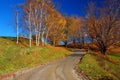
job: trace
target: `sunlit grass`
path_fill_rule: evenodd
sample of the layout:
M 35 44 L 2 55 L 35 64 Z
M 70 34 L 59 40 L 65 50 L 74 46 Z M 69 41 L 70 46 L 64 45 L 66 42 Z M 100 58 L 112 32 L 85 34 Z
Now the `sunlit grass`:
M 79 65 L 79 69 L 85 72 L 83 73 L 91 80 L 104 80 L 102 79 L 107 80 L 119 80 L 120 78 L 119 73 L 120 75 L 120 64 L 119 66 L 120 62 L 119 64 L 120 60 L 120 53 L 118 53 L 117 56 L 112 55 L 108 55 L 110 58 L 111 56 L 111 59 L 118 61 L 118 64 L 114 64 L 108 61 L 102 60 L 104 59 L 97 57 L 99 56 L 95 56 L 91 54 L 86 54 L 83 59 Z
M 45 64 L 46 62 L 53 61 L 53 60 L 61 58 L 71 53 L 70 52 L 70 51 L 67 50 L 63 48 L 49 46 L 45 47 L 32 47 L 30 48 L 25 46 L 21 44 L 17 45 L 16 44 L 15 42 L 9 39 L 0 38 L 0 74 L 7 73 L 5 72 L 15 71 L 19 69 L 27 67 L 31 67 L 36 66 L 41 64 Z

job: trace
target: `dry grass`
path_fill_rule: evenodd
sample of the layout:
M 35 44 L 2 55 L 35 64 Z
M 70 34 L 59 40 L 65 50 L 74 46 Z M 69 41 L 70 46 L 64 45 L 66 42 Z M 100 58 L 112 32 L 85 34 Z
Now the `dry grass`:
M 64 57 L 69 54 L 70 54 L 70 51 L 66 50 L 65 48 L 55 47 L 48 45 L 44 47 L 35 47 L 33 42 L 32 46 L 33 45 L 31 48 L 29 48 L 27 42 L 28 44 L 28 40 L 23 38 L 21 40 L 20 38 L 20 43 L 17 45 L 16 46 L 15 38 L 0 38 L 0 74 L 7 73 L 5 72 L 15 71 L 22 68 L 29 67 L 38 66 L 36 65 L 44 64 L 50 61 L 51 61 Z

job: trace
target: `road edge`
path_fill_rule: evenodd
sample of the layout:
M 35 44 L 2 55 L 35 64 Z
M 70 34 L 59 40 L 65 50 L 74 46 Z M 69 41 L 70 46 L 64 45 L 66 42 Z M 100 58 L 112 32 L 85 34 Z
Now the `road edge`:
M 89 78 L 83 73 L 84 72 L 78 69 L 78 65 L 80 64 L 82 60 L 85 55 L 85 53 L 80 59 L 78 63 L 75 65 L 74 69 L 73 69 L 78 78 L 78 80 L 89 80 Z

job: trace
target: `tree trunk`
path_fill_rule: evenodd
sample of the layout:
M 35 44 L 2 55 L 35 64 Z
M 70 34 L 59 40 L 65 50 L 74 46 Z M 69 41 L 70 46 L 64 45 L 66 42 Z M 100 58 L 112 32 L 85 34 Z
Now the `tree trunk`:
M 42 39 L 41 37 L 42 41 L 42 46 L 44 46 L 44 42 L 45 44 L 44 39 L 44 30 L 42 33 Z
M 84 48 L 84 37 L 82 37 L 82 46 L 80 47 Z
M 34 19 L 34 23 L 35 31 L 35 36 L 36 46 L 39 46 L 37 45 L 38 43 L 38 31 L 39 27 L 38 29 L 38 23 L 36 26 L 35 21 Z
M 19 43 L 19 39 L 18 34 L 19 36 L 18 29 L 18 25 L 17 27 L 17 43 L 16 41 L 17 45 Z
M 38 39 L 37 42 L 38 40 L 37 45 L 38 47 L 40 43 L 41 32 L 39 30 L 38 35 Z
M 105 46 L 101 46 L 101 50 L 100 48 L 101 53 L 105 55 L 107 50 Z
M 38 37 L 38 44 L 37 44 L 39 47 L 41 35 L 42 25 L 42 20 L 43 12 L 43 8 L 41 8 L 40 16 L 41 20 L 39 28 Z
M 54 40 L 53 45 L 54 46 L 56 46 L 56 42 Z
M 48 33 L 46 33 L 46 40 L 48 39 Z M 46 45 L 47 43 L 47 42 L 44 44 Z
M 74 49 L 76 47 L 75 44 L 75 39 L 73 39 L 73 41 Z
M 31 42 L 32 38 L 32 33 L 31 29 L 32 31 L 31 20 L 31 11 L 28 15 L 28 22 L 29 34 L 29 47 L 31 47 L 31 44 L 32 40 Z M 30 8 L 30 12 L 31 10 L 31 3 L 30 6 L 29 5 Z
M 30 29 L 29 38 L 29 45 L 31 48 L 32 36 L 31 31 Z
M 80 44 L 79 48 L 82 49 L 82 43 L 80 41 Z
M 39 46 L 37 45 L 38 43 L 38 34 L 37 29 L 35 29 L 36 35 L 36 46 Z
M 64 42 L 66 49 L 67 47 L 67 41 Z
M 19 34 L 18 30 L 19 32 L 18 27 L 18 11 L 16 11 L 15 15 L 16 13 L 16 33 L 17 39 L 16 43 L 18 44 L 19 40 Z
M 53 46 L 56 46 L 55 38 L 55 34 L 53 37 Z

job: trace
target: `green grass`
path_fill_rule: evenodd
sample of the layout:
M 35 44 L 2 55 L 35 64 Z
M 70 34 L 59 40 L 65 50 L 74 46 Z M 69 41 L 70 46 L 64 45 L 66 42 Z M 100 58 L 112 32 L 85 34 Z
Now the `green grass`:
M 86 54 L 83 58 L 83 59 L 79 65 L 79 69 L 83 71 L 86 76 L 91 80 L 120 80 L 120 53 L 116 53 L 118 54 L 110 54 L 107 56 L 116 61 L 117 61 L 118 64 L 114 64 L 108 61 L 106 61 L 98 57 L 91 54 Z
M 30 48 L 25 46 L 21 43 L 18 45 L 16 45 L 15 40 L 15 38 L 0 38 L 0 74 L 6 73 L 7 72 L 19 70 L 19 69 L 27 67 L 31 67 L 46 63 L 46 62 L 53 61 L 53 60 L 61 58 L 71 53 L 70 52 L 70 51 L 67 50 L 63 48 L 49 46 L 47 47 L 36 47 L 34 46 Z

